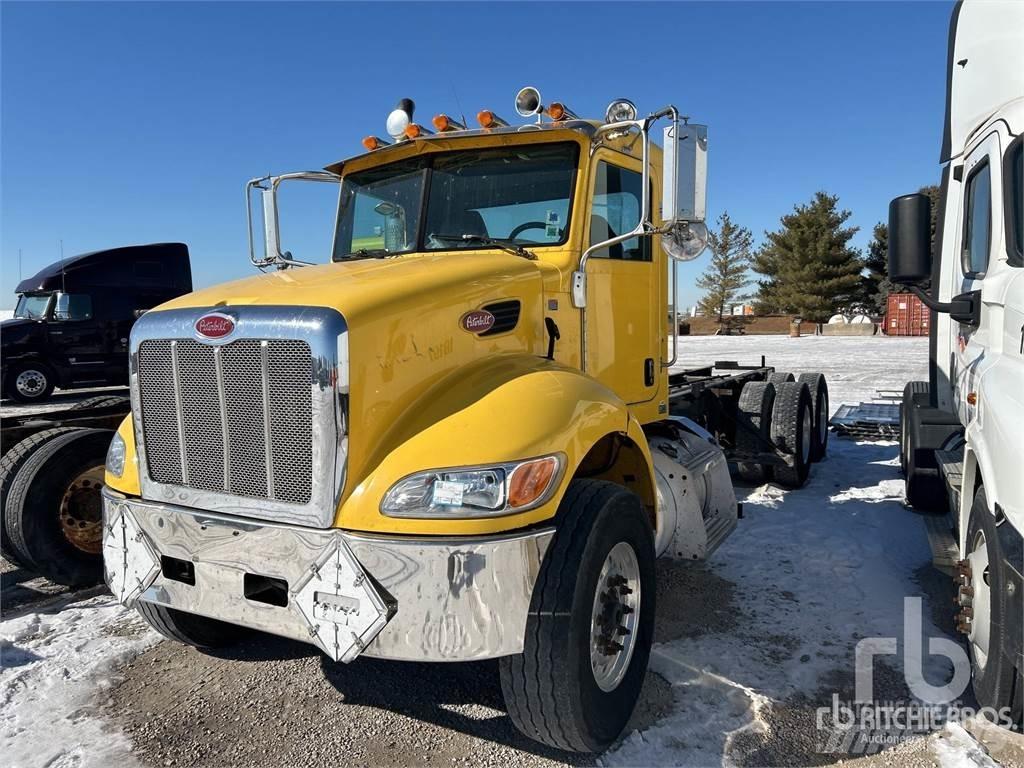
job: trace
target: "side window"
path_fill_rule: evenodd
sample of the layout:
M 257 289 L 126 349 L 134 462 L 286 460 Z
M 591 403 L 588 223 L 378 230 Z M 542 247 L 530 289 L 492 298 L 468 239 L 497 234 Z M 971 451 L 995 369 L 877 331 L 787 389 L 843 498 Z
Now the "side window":
M 640 219 L 642 203 L 642 177 L 641 173 L 630 171 L 601 161 L 597 164 L 592 208 L 589 245 L 594 244 L 630 231 L 636 227 Z M 637 261 L 651 261 L 650 237 L 637 237 L 595 252 L 593 257 Z
M 86 294 L 74 294 L 58 293 L 54 316 L 56 320 L 78 321 L 92 319 L 92 306 L 91 297 Z
M 988 265 L 991 236 L 991 198 L 990 167 L 987 159 L 973 170 L 966 184 L 964 214 L 964 233 L 962 247 L 962 268 L 965 276 L 976 277 L 983 276 Z

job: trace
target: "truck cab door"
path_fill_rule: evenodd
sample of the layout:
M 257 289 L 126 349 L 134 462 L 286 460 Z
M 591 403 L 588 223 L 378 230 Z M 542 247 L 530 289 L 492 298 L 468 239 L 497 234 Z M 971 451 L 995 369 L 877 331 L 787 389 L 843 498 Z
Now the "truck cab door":
M 1001 347 L 1000 328 L 993 328 L 993 316 L 1005 303 L 1007 268 L 1005 252 L 1002 248 L 1002 193 L 999 133 L 995 129 L 966 155 L 963 167 L 963 186 L 960 205 L 958 238 L 947 268 L 953 270 L 952 281 L 956 293 L 980 292 L 981 301 L 980 323 L 976 325 L 950 320 L 952 358 L 951 373 L 954 406 L 962 423 L 967 424 L 975 417 L 976 406 L 969 402 L 968 395 L 977 390 L 978 377 L 993 363 Z
M 102 385 L 107 383 L 108 342 L 104 335 L 104 323 L 95 317 L 92 296 L 84 293 L 58 293 L 52 320 L 48 324 L 50 350 L 53 354 L 54 362 L 63 369 L 62 381 L 73 386 Z
M 614 391 L 627 403 L 645 402 L 655 397 L 660 366 L 659 343 L 661 332 L 658 320 L 661 304 L 657 299 L 662 288 L 659 272 L 654 262 L 652 237 L 638 237 L 595 252 L 587 263 L 586 371 Z M 639 161 L 609 150 L 599 150 L 591 160 L 590 208 L 586 217 L 584 248 L 633 229 L 639 222 L 642 205 L 642 169 Z

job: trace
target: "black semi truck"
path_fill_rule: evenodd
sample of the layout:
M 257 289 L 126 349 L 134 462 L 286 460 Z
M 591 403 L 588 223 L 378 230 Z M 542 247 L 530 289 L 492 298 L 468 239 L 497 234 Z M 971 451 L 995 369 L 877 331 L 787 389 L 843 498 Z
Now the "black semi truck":
M 48 399 L 55 386 L 64 389 L 128 384 L 128 340 L 131 326 L 142 312 L 193 289 L 188 248 L 184 243 L 160 243 L 115 248 L 78 255 L 55 262 L 17 285 L 18 300 L 13 319 L 3 321 L 0 331 L 0 378 L 4 396 L 20 402 L 39 402 Z

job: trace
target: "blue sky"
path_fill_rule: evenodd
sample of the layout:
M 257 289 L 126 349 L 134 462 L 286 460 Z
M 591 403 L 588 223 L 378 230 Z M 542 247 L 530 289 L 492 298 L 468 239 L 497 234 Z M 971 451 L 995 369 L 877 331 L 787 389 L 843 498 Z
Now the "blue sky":
M 673 102 L 694 121 L 709 124 L 709 214 L 712 219 L 725 209 L 760 240 L 785 212 L 823 188 L 838 195 L 862 230 L 855 242 L 863 247 L 892 197 L 937 180 L 944 94 L 946 38 L 951 2 L 759 3 L 417 3 L 411 4 L 275 3 L 3 3 L 0 7 L 0 307 L 12 307 L 20 250 L 24 277 L 57 258 L 60 239 L 66 255 L 135 242 L 178 240 L 189 243 L 196 287 L 248 274 L 242 189 L 246 179 L 266 173 L 318 167 L 361 151 L 362 136 L 383 133 L 384 118 L 400 96 L 412 97 L 422 122 L 439 111 L 472 115 L 485 106 L 513 118 L 512 98 L 521 85 L 537 85 L 547 100 L 563 100 L 582 116 L 600 117 L 610 99 L 626 95 L 647 111 Z M 707 256 L 680 269 L 681 305 L 692 304 L 699 294 L 692 282 L 706 264 Z M 316 228 L 329 243 L 331 221 Z

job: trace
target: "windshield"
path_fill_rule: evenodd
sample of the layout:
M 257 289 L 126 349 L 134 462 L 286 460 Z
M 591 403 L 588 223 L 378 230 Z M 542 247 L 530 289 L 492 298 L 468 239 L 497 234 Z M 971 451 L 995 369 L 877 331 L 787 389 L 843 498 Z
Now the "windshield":
M 343 181 L 334 249 L 334 260 L 361 255 L 385 255 L 421 250 L 494 247 L 486 241 L 496 240 L 525 245 L 556 245 L 566 242 L 578 147 L 572 143 L 536 145 L 444 153 L 396 163 L 347 176 Z
M 47 316 L 49 306 L 52 296 L 51 294 L 43 294 L 41 295 L 21 295 L 18 300 L 14 314 L 15 318 L 38 320 L 43 319 Z

